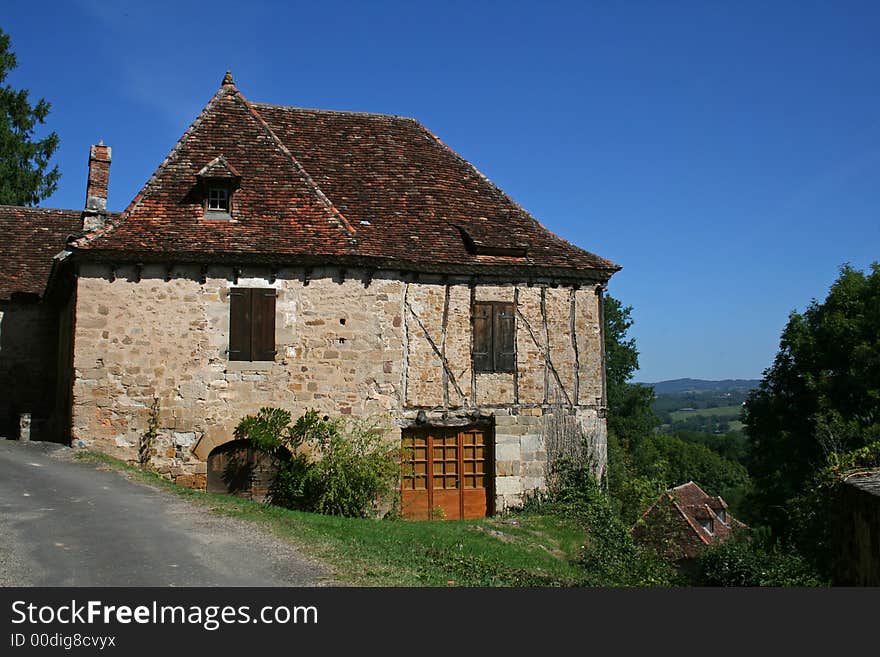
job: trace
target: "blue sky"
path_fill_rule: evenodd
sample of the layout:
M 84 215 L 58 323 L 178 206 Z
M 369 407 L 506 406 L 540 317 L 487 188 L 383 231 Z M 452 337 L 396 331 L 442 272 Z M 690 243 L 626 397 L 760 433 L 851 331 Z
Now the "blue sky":
M 63 172 L 58 191 L 42 205 L 78 209 L 84 202 L 88 146 L 102 139 L 113 148 L 110 209 L 123 210 L 219 85 L 224 71 L 231 68 L 244 95 L 257 102 L 413 115 L 474 164 L 554 232 L 625 267 L 610 283 L 610 293 L 632 307 L 642 367 L 636 379 L 759 377 L 772 360 L 788 313 L 824 296 L 843 262 L 862 269 L 880 258 L 880 5 L 876 2 L 386 2 L 27 2 L 4 0 L 0 21 L 20 61 L 7 82 L 53 104 L 47 125 L 62 138 L 56 160 Z

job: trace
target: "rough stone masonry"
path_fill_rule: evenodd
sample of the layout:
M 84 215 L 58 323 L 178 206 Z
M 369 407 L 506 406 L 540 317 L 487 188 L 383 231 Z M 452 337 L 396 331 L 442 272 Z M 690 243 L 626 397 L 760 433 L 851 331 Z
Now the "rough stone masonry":
M 158 398 L 158 436 L 151 448 L 151 462 L 164 475 L 185 485 L 204 489 L 207 457 L 213 448 L 231 440 L 238 420 L 264 406 L 283 406 L 297 416 L 312 407 L 324 413 L 379 420 L 387 429 L 388 440 L 399 441 L 401 429 L 423 420 L 434 425 L 463 425 L 480 419 L 494 423 L 495 511 L 520 504 L 524 492 L 544 486 L 547 466 L 547 418 L 562 411 L 592 443 L 598 467 L 604 467 L 606 444 L 603 412 L 600 298 L 596 286 L 573 287 L 515 284 L 465 278 L 420 276 L 417 283 L 399 272 L 323 269 L 244 270 L 237 274 L 230 267 L 146 266 L 116 267 L 84 264 L 77 279 L 72 420 L 73 441 L 134 462 L 141 440 L 148 430 L 154 398 Z M 229 289 L 233 287 L 273 287 L 277 292 L 275 335 L 277 354 L 273 362 L 229 361 Z M 504 301 L 516 304 L 516 367 L 513 373 L 474 373 L 471 364 L 471 310 L 473 301 Z

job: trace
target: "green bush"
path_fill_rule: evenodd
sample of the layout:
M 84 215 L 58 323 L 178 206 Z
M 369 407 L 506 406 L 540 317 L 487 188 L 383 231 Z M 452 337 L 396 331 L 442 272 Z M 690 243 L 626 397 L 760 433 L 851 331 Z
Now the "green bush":
M 565 521 L 576 522 L 587 530 L 588 538 L 580 556 L 580 563 L 584 570 L 583 583 L 588 586 L 667 586 L 675 583 L 677 579 L 675 571 L 650 549 L 639 546 L 634 542 L 628 526 L 616 512 L 614 502 L 598 483 L 589 464 L 561 460 L 556 466 L 550 490 L 529 499 L 524 510 L 557 515 Z
M 839 539 L 835 540 L 835 534 L 841 531 L 841 512 L 844 504 L 843 489 L 847 476 L 862 471 L 875 471 L 880 468 L 880 441 L 876 441 L 854 450 L 843 453 L 832 453 L 828 456 L 826 467 L 818 472 L 803 493 L 789 501 L 787 508 L 790 519 L 790 530 L 787 540 L 796 545 L 801 552 L 824 577 L 831 578 L 841 569 L 840 560 L 846 557 L 840 552 Z
M 694 584 L 706 586 L 749 587 L 811 587 L 822 586 L 826 583 L 801 555 L 791 548 L 784 548 L 770 539 L 769 532 L 758 532 L 749 535 L 739 531 L 730 540 L 710 546 L 697 558 L 693 574 Z
M 399 479 L 399 449 L 383 440 L 383 433 L 377 425 L 354 421 L 347 422 L 340 418 L 323 418 L 314 410 L 309 410 L 292 425 L 290 412 L 277 408 L 264 408 L 255 416 L 248 416 L 241 420 L 235 432 L 236 438 L 249 438 L 256 447 L 270 452 L 281 447 L 288 449 L 293 457 L 281 466 L 270 488 L 268 499 L 272 504 L 298 510 L 352 517 L 368 517 L 376 515 L 380 509 L 394 509 Z

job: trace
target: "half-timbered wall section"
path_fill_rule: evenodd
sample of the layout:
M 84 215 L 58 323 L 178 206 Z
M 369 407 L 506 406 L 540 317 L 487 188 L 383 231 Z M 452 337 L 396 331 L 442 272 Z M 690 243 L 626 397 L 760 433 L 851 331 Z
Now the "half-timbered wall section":
M 599 296 L 596 284 L 566 285 L 555 282 L 502 282 L 474 277 L 447 277 L 339 268 L 234 268 L 227 266 L 82 264 L 77 280 L 72 397 L 73 444 L 93 447 L 133 461 L 148 427 L 153 398 L 159 398 L 159 438 L 153 446 L 153 463 L 165 474 L 197 487 L 204 487 L 208 454 L 231 439 L 237 422 L 267 404 L 287 408 L 296 416 L 311 407 L 324 413 L 376 418 L 387 426 L 389 440 L 400 441 L 403 432 L 423 426 L 456 427 L 478 424 L 485 429 L 492 456 L 492 500 L 496 512 L 519 503 L 523 492 L 544 485 L 547 456 L 546 416 L 568 416 L 573 427 L 591 440 L 601 468 L 605 453 Z M 475 326 L 474 306 L 493 301 L 514 312 L 514 365 L 510 371 L 477 371 L 472 356 Z M 272 339 L 240 309 L 255 295 L 274 306 L 274 358 L 264 345 Z M 234 343 L 259 345 L 260 357 L 228 352 Z M 241 337 L 250 331 L 261 333 L 248 344 Z

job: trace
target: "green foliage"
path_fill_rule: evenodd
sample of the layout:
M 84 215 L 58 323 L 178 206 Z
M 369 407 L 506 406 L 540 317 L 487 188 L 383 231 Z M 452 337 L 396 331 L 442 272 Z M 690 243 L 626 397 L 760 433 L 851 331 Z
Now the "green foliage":
M 654 434 L 637 447 L 634 453 L 634 460 L 638 470 L 664 483 L 664 489 L 694 480 L 710 495 L 720 495 L 726 499 L 737 499 L 748 489 L 750 481 L 747 470 L 740 464 L 727 460 L 703 445 L 687 442 L 677 437 L 663 434 Z
M 628 329 L 632 326 L 631 307 L 624 307 L 620 301 L 609 295 L 604 298 L 604 341 L 606 355 L 608 448 L 607 484 L 611 502 L 625 524 L 631 525 L 647 508 L 659 492 L 661 484 L 649 475 L 639 472 L 632 458 L 632 450 L 653 433 L 659 421 L 652 409 L 654 394 L 652 388 L 628 382 L 638 367 L 638 353 L 634 339 L 627 336 Z
M 138 453 L 138 462 L 141 467 L 146 467 L 149 465 L 153 452 L 155 441 L 158 436 L 160 406 L 158 397 L 154 397 L 153 402 L 150 408 L 147 431 L 139 438 Z
M 750 395 L 746 403 L 744 420 L 749 441 L 749 469 L 755 481 L 755 493 L 750 502 L 752 509 L 780 535 L 786 537 L 793 532 L 792 502 L 813 485 L 814 475 L 825 466 L 828 455 L 852 451 L 880 438 L 880 269 L 880 264 L 874 262 L 868 274 L 843 266 L 824 303 L 813 302 L 803 314 L 792 313 L 781 337 L 780 348 L 772 366 L 765 373 L 759 388 Z
M 842 497 L 844 482 L 848 476 L 862 472 L 880 470 L 880 439 L 865 446 L 843 454 L 833 453 L 829 455 L 826 466 L 816 474 L 810 487 L 806 491 L 789 501 L 787 510 L 791 525 L 790 537 L 800 550 L 826 578 L 831 578 L 839 569 L 837 560 L 842 556 L 834 536 L 838 531 L 840 512 L 844 504 Z
M 281 467 L 269 493 L 270 503 L 288 508 L 349 517 L 367 517 L 375 515 L 382 506 L 393 505 L 399 479 L 399 449 L 383 440 L 383 433 L 378 426 L 361 422 L 346 422 L 340 418 L 323 418 L 312 408 L 291 425 L 291 416 L 288 411 L 276 408 L 262 408 L 257 415 L 243 418 L 234 432 L 237 439 L 250 439 L 255 446 L 269 452 L 284 447 L 294 456 Z
M 745 465 L 747 458 L 747 444 L 746 437 L 741 431 L 731 431 L 720 435 L 696 431 L 677 430 L 672 435 L 685 442 L 703 446 L 711 450 L 727 460 Z
M 752 533 L 736 532 L 732 538 L 722 543 L 715 543 L 703 551 L 697 559 L 692 576 L 694 584 L 706 586 L 729 586 L 806 587 L 822 586 L 828 583 L 810 566 L 807 561 L 794 550 L 784 548 L 771 540 L 769 532 Z
M 293 433 L 290 425 L 292 418 L 290 411 L 273 407 L 264 407 L 254 416 L 249 415 L 241 420 L 234 431 L 234 437 L 240 440 L 249 439 L 254 447 L 270 453 L 283 446 L 287 447 L 293 452 L 303 443 Z
M 640 439 L 652 433 L 659 422 L 652 409 L 654 393 L 651 387 L 628 383 L 638 366 L 638 354 L 634 338 L 627 338 L 627 332 L 633 323 L 631 316 L 632 308 L 623 306 L 618 300 L 608 294 L 604 299 L 604 342 L 606 366 L 606 382 L 608 413 L 608 430 L 616 436 L 625 449 L 638 443 Z
M 861 471 L 872 471 L 880 467 L 880 439 L 850 452 L 842 454 L 833 453 L 829 456 L 828 465 L 819 482 L 833 483 L 835 485 L 846 476 Z
M 609 495 L 622 521 L 628 526 L 632 526 L 667 487 L 665 481 L 649 475 L 640 474 L 631 453 L 623 447 L 613 433 L 608 434 L 608 459 L 607 480 Z
M 676 581 L 676 573 L 651 550 L 636 545 L 629 530 L 629 525 L 622 521 L 611 498 L 600 486 L 588 465 L 569 461 L 559 461 L 553 481 L 557 483 L 545 494 L 532 497 L 526 505 L 527 510 L 553 514 L 568 522 L 575 522 L 586 529 L 587 537 L 580 559 L 584 574 L 583 584 L 587 586 L 659 586 L 670 585 Z
M 59 140 L 57 134 L 53 132 L 41 140 L 34 140 L 34 129 L 37 124 L 43 124 L 50 108 L 49 103 L 41 98 L 34 107 L 29 103 L 28 90 L 14 90 L 10 85 L 0 86 L 0 205 L 34 205 L 54 192 L 60 175 L 56 166 L 47 171 L 48 163 L 58 146 Z M 10 50 L 10 37 L 0 29 L 0 84 L 5 80 L 9 72 L 17 67 L 16 55 Z

